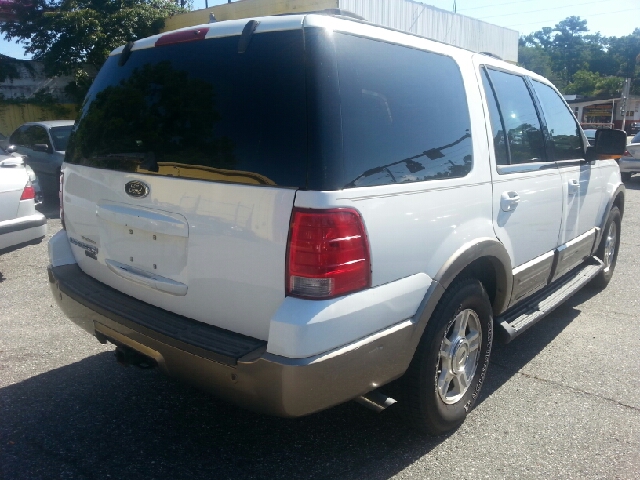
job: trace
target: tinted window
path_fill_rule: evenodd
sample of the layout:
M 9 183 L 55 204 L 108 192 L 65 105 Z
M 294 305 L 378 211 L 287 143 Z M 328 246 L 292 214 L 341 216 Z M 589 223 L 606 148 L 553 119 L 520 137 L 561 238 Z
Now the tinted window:
M 25 132 L 23 140 L 25 146 L 32 147 L 36 144 L 40 144 L 49 145 L 50 143 L 49 138 L 46 131 L 44 127 L 34 125 L 27 127 Z
M 24 145 L 25 143 L 25 139 L 24 134 L 26 130 L 27 127 L 23 126 L 21 126 L 21 127 L 14 131 L 10 137 L 9 142 L 12 145 Z
M 494 70 L 488 70 L 505 126 L 509 148 L 511 164 L 518 164 L 532 162 L 546 161 L 544 138 L 537 112 L 524 79 L 520 76 Z
M 570 111 L 564 102 L 552 88 L 537 81 L 532 81 L 534 89 L 542 108 L 546 123 L 551 139 L 551 146 L 556 160 L 561 160 L 583 158 L 584 154 L 583 146 L 578 124 Z
M 631 142 L 632 143 L 640 143 L 640 132 L 634 136 Z
M 489 111 L 490 123 L 492 130 L 492 135 L 494 146 L 496 161 L 496 165 L 505 165 L 509 164 L 509 158 L 504 129 L 503 120 L 499 110 L 495 93 L 489 79 L 486 69 L 482 76 L 486 99 Z
M 54 149 L 57 151 L 65 151 L 67 146 L 70 134 L 73 126 L 61 126 L 59 127 L 54 127 L 50 128 L 50 132 L 54 145 Z
M 245 53 L 238 53 L 238 36 L 169 45 L 134 51 L 123 66 L 118 65 L 120 55 L 109 58 L 91 88 L 76 130 L 72 135 L 66 153 L 66 161 L 96 167 L 203 179 L 302 187 L 306 184 L 307 158 L 305 76 L 302 30 L 254 34 Z
M 334 34 L 335 38 L 340 94 L 343 136 L 343 167 L 334 180 L 336 188 L 343 188 L 398 183 L 404 183 L 465 176 L 472 168 L 472 147 L 469 116 L 465 92 L 459 69 L 451 58 L 436 54 L 343 34 Z

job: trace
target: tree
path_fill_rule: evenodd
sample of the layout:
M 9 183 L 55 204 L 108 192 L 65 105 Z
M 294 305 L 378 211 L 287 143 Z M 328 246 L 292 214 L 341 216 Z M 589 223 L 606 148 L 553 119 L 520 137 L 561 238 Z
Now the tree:
M 15 40 L 25 45 L 26 52 L 31 53 L 34 60 L 42 61 L 47 75 L 73 74 L 81 82 L 89 75 L 86 66 L 94 67 L 89 69 L 97 71 L 106 60 L 112 50 L 125 43 L 159 33 L 164 26 L 164 19 L 183 10 L 170 0 L 17 0 L 13 7 L 14 19 L 0 25 L 0 30 L 6 40 Z
M 587 95 L 619 94 L 621 79 L 632 78 L 631 93 L 640 94 L 640 28 L 636 28 L 632 34 L 621 37 L 604 37 L 600 33 L 588 34 L 587 22 L 579 17 L 571 16 L 560 22 L 553 28 L 547 27 L 520 38 L 519 47 L 519 64 L 548 78 L 563 92 Z
M 580 70 L 574 74 L 573 81 L 566 86 L 565 93 L 585 95 L 586 96 L 596 96 L 601 95 L 612 96 L 620 93 L 623 85 L 623 79 L 618 77 L 606 77 L 594 72 L 584 70 Z

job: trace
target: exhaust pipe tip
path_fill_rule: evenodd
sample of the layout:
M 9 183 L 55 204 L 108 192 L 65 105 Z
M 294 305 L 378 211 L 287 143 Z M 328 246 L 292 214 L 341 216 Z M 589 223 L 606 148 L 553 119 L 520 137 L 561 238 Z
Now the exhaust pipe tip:
M 129 366 L 129 362 L 127 360 L 127 356 L 125 350 L 121 347 L 117 346 L 114 353 L 115 355 L 116 361 L 123 366 Z
M 126 366 L 133 365 L 143 369 L 149 369 L 157 366 L 157 362 L 153 359 L 144 355 L 129 347 L 123 346 L 116 346 L 115 353 L 116 361 L 120 364 L 126 367 Z
M 362 396 L 355 398 L 355 401 L 363 406 L 375 411 L 375 412 L 380 413 L 390 406 L 397 402 L 396 400 L 384 394 L 377 389 Z

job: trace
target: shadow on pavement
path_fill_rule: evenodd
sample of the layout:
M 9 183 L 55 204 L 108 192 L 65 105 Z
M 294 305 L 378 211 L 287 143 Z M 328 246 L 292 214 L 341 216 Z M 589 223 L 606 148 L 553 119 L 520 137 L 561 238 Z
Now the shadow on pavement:
M 58 197 L 54 196 L 48 196 L 44 198 L 42 203 L 36 207 L 38 211 L 45 215 L 46 219 L 59 219 L 59 201 Z
M 375 466 L 382 471 L 388 463 L 403 458 L 403 467 L 425 454 L 442 440 L 427 438 L 401 428 L 395 415 L 378 415 L 353 403 L 343 405 L 322 413 L 295 420 L 263 416 L 234 407 L 152 371 L 124 368 L 116 364 L 111 352 L 100 354 L 4 388 L 0 390 L 0 473 L 2 479 L 37 478 L 263 478 L 356 478 L 365 467 Z M 398 452 L 410 453 L 409 459 Z
M 303 478 L 378 479 L 389 478 L 428 453 L 448 437 L 429 438 L 407 429 L 394 407 L 378 415 L 351 402 L 301 419 L 282 419 L 255 414 L 225 403 L 155 372 L 117 365 L 110 351 L 0 389 L 0 479 L 39 478 L 185 478 Z M 557 336 L 580 313 L 575 307 L 598 292 L 584 289 L 553 314 L 509 345 L 496 345 L 480 403 L 498 389 Z
M 640 190 L 640 174 L 635 174 L 631 177 L 632 178 L 624 183 L 626 188 L 629 189 L 636 190 Z

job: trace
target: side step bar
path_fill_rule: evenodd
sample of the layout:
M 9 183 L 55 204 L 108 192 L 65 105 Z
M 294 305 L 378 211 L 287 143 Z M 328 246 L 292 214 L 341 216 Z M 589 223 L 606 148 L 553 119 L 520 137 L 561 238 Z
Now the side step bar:
M 591 257 L 585 262 L 521 303 L 508 310 L 502 315 L 495 318 L 495 324 L 506 344 L 521 334 L 552 311 L 594 278 L 604 267 L 603 263 L 595 257 Z

